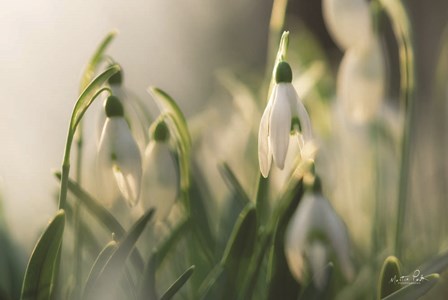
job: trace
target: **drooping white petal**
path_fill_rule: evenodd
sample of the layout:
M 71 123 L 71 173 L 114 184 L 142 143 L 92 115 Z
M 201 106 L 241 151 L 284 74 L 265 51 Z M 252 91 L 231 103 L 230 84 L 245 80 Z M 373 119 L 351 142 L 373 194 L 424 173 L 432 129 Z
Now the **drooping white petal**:
M 273 98 L 275 96 L 277 89 L 273 88 L 272 94 L 264 111 L 260 123 L 258 139 L 258 154 L 260 169 L 261 173 L 263 177 L 267 178 L 271 165 L 272 160 L 272 156 L 270 147 L 269 142 L 269 125 L 270 115 L 272 107 Z
M 340 48 L 346 50 L 353 47 L 365 44 L 371 37 L 373 33 L 372 26 L 372 22 L 368 0 L 324 0 L 322 7 L 324 20 L 331 35 Z
M 329 203 L 325 200 L 329 208 L 326 211 L 326 229 L 327 235 L 330 241 L 337 258 L 341 266 L 343 273 L 347 280 L 352 280 L 354 276 L 354 269 L 351 261 L 350 254 L 350 243 L 348 235 L 346 226 L 336 213 Z
M 385 90 L 385 80 L 386 72 L 383 54 L 380 43 L 378 39 L 373 39 L 368 47 L 349 49 L 345 54 L 341 62 L 338 73 L 337 82 L 337 97 L 350 119 L 356 122 L 364 122 L 373 118 L 377 113 L 383 101 Z
M 313 193 L 305 193 L 289 223 L 285 237 L 285 252 L 289 268 L 296 279 L 301 283 L 303 279 L 303 273 L 305 269 L 304 255 L 307 255 L 313 274 L 316 286 L 322 286 L 325 281 L 325 267 L 328 262 L 328 254 L 329 248 L 321 249 L 330 245 L 340 263 L 345 276 L 348 280 L 352 279 L 354 272 L 350 257 L 350 245 L 347 231 L 342 221 L 338 216 L 329 203 L 322 195 Z M 324 237 L 324 241 L 319 239 L 320 236 Z M 319 243 L 318 248 L 315 243 Z
M 143 151 L 148 143 L 149 139 L 147 132 L 147 128 L 149 128 L 150 124 L 149 116 L 145 116 L 145 109 L 136 95 L 122 85 L 111 85 L 112 94 L 119 98 L 123 106 L 125 112 L 126 120 L 128 120 L 131 130 L 140 149 Z
M 137 203 L 139 198 L 142 173 L 141 158 L 140 152 L 136 143 L 132 136 L 127 123 L 122 117 L 113 117 L 106 119 L 103 131 L 101 136 L 99 148 L 99 159 L 104 160 L 111 166 L 116 180 L 117 185 L 121 193 L 132 207 Z
M 323 290 L 324 287 L 327 280 L 327 272 L 326 268 L 328 263 L 327 251 L 326 247 L 322 242 L 318 241 L 313 241 L 309 247 L 307 252 L 308 260 L 310 264 L 314 284 L 319 290 Z
M 302 282 L 305 268 L 304 259 L 304 254 L 306 246 L 306 242 L 312 220 L 313 212 L 312 214 L 314 198 L 305 195 L 291 218 L 285 236 L 285 255 L 287 259 L 288 265 L 291 272 L 298 282 Z
M 111 85 L 112 94 L 118 98 L 123 106 L 125 114 L 125 118 L 129 123 L 132 133 L 141 151 L 144 150 L 148 142 L 147 128 L 149 128 L 150 124 L 149 116 L 146 115 L 145 109 L 139 102 L 139 98 L 131 92 L 121 85 Z M 106 115 L 104 109 L 101 109 L 97 116 L 97 141 L 99 142 L 106 119 Z M 104 101 L 110 96 L 106 95 Z
M 167 142 L 161 142 L 151 141 L 145 151 L 142 196 L 142 201 L 145 209 L 152 207 L 156 208 L 154 216 L 156 220 L 164 220 L 169 214 L 177 197 L 178 191 L 179 179 L 176 162 L 171 152 Z
M 288 99 L 290 99 L 291 112 L 293 117 L 297 117 L 300 121 L 301 129 L 301 133 L 303 137 L 304 143 L 311 141 L 313 137 L 311 121 L 309 117 L 308 113 L 305 107 L 299 97 L 293 85 L 292 84 L 287 86 Z
M 278 168 L 283 169 L 286 156 L 288 150 L 291 125 L 291 118 L 290 103 L 288 89 L 289 83 L 278 83 L 276 86 L 276 93 L 273 99 L 269 124 L 269 142 L 275 164 Z
M 115 183 L 115 179 L 112 171 L 113 163 L 112 165 L 111 153 L 113 152 L 111 148 L 112 146 L 111 140 L 113 136 L 110 132 L 110 126 L 103 126 L 102 131 L 105 134 L 100 134 L 99 144 L 97 156 L 97 162 L 98 178 L 97 176 L 99 186 L 98 193 L 98 197 L 102 204 L 107 207 L 111 207 L 120 194 L 120 191 Z

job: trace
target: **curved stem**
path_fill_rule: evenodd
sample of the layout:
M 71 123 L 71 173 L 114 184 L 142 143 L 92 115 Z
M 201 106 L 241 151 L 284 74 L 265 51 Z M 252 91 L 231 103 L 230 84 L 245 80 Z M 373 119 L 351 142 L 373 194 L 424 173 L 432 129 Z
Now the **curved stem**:
M 77 126 L 80 120 L 84 114 L 84 112 L 81 112 L 80 116 L 78 121 L 73 124 L 74 125 L 70 124 L 67 136 L 64 155 L 62 167 L 61 178 L 61 186 L 59 200 L 59 206 L 58 204 L 59 209 L 65 209 L 67 200 L 67 187 L 70 168 L 70 159 L 71 147 L 74 137 Z M 93 95 L 92 99 L 98 98 L 98 95 L 105 91 L 111 94 L 110 88 L 104 87 L 100 89 Z

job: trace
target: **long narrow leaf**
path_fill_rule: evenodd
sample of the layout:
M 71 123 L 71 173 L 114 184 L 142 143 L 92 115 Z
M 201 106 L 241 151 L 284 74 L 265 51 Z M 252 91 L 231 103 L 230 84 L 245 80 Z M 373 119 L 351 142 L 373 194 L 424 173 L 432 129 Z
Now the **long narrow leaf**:
M 85 290 L 84 297 L 86 299 L 110 299 L 115 293 L 115 287 L 123 273 L 126 260 L 134 248 L 138 239 L 153 215 L 154 210 L 152 209 L 144 214 L 132 227 L 121 242 L 119 244 L 115 252 L 111 256 L 93 284 L 91 288 Z
M 153 251 L 145 267 L 143 275 L 140 284 L 139 295 L 139 299 L 158 298 L 156 294 L 155 283 L 155 274 L 158 268 L 161 264 L 171 248 L 177 242 L 182 238 L 182 235 L 188 227 L 190 223 L 189 223 L 187 217 L 178 223 L 173 229 L 168 237 L 157 246 Z
M 398 285 L 392 280 L 395 278 L 400 278 L 401 274 L 400 267 L 400 263 L 398 259 L 394 256 L 390 256 L 386 258 L 383 264 L 380 274 L 378 290 L 378 298 L 381 299 L 395 292 L 402 287 Z
M 418 268 L 421 272 L 422 274 L 443 273 L 448 267 L 448 251 L 446 251 L 422 265 L 422 266 Z
M 31 255 L 26 271 L 22 288 L 21 300 L 30 299 L 47 300 L 51 299 L 55 284 L 55 273 L 59 271 L 54 267 L 58 265 L 57 262 L 63 235 L 65 223 L 65 214 L 63 210 L 59 210 L 56 215 L 50 223 L 47 228 L 38 241 Z
M 193 265 L 184 272 L 168 289 L 162 296 L 159 300 L 170 300 L 183 286 L 191 276 L 194 272 L 195 266 Z
M 112 214 L 90 195 L 77 184 L 77 183 L 70 179 L 68 179 L 68 187 L 69 191 L 73 193 L 98 220 L 102 224 L 111 232 L 115 234 L 118 239 L 122 239 L 125 234 L 125 230 Z M 132 254 L 131 259 L 135 267 L 139 272 L 143 272 L 143 260 L 139 252 L 135 249 Z M 58 171 L 53 175 L 55 175 L 57 179 L 61 180 L 61 175 Z
M 83 116 L 87 109 L 94 100 L 92 96 L 98 92 L 111 76 L 115 74 L 120 71 L 120 67 L 115 64 L 110 67 L 100 74 L 94 79 L 92 81 L 84 90 L 79 97 L 76 103 L 72 113 L 72 117 L 70 123 L 70 130 L 74 133 L 78 124 Z
M 222 163 L 224 164 L 219 165 L 219 170 L 222 176 L 229 187 L 231 189 L 235 191 L 238 196 L 238 198 L 242 203 L 243 205 L 247 205 L 250 201 L 250 199 L 243 187 L 230 167 L 227 163 Z
M 105 51 L 116 35 L 117 33 L 116 31 L 112 31 L 106 35 L 106 36 L 99 45 L 86 66 L 81 79 L 81 84 L 80 88 L 82 92 L 94 77 L 96 70 L 98 66 L 101 62 L 104 56 Z
M 89 290 L 93 288 L 93 284 L 97 279 L 100 273 L 103 269 L 105 265 L 117 248 L 117 244 L 115 241 L 111 241 L 105 246 L 98 256 L 93 265 L 87 279 L 85 286 L 85 290 Z

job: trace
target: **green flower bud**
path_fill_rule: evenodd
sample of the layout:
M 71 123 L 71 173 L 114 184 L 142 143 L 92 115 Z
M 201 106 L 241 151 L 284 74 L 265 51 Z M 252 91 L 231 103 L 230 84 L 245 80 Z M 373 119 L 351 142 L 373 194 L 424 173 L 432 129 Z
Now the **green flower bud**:
M 160 121 L 156 126 L 153 132 L 153 136 L 154 140 L 160 142 L 164 142 L 168 140 L 170 135 L 168 126 L 166 124 L 164 121 Z
M 123 107 L 119 99 L 111 94 L 106 100 L 104 106 L 107 117 L 122 117 L 124 116 L 124 112 Z
M 120 70 L 109 78 L 108 83 L 111 85 L 121 85 L 123 80 L 123 72 L 124 71 Z
M 282 82 L 287 83 L 291 83 L 292 81 L 292 71 L 290 66 L 287 62 L 283 61 L 279 63 L 278 62 L 275 73 L 275 79 L 276 83 L 280 83 Z

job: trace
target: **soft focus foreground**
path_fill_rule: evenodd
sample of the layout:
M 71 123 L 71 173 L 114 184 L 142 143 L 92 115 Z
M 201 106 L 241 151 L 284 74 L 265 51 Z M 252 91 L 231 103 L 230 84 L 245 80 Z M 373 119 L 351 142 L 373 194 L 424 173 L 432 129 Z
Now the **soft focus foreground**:
M 60 185 L 54 201 L 59 208 L 38 239 L 27 263 L 24 252 L 14 243 L 1 216 L 0 299 L 290 299 L 443 299 L 448 291 L 444 272 L 448 265 L 446 242 L 447 222 L 443 219 L 446 165 L 443 159 L 445 139 L 440 128 L 446 113 L 448 63 L 445 57 L 448 41 L 446 34 L 440 40 L 440 57 L 429 111 L 434 114 L 433 124 L 423 126 L 417 114 L 420 99 L 413 25 L 403 4 L 396 0 L 322 0 L 322 12 L 328 32 L 343 54 L 341 61 L 328 58 L 315 36 L 298 21 L 284 29 L 287 1 L 274 1 L 270 23 L 265 73 L 224 68 L 215 72 L 217 87 L 204 109 L 187 119 L 170 91 L 151 86 L 145 95 L 131 90 L 126 68 L 109 53 L 109 47 L 121 37 L 112 31 L 103 39 L 86 64 L 79 83 L 79 96 L 73 101 L 61 169 L 53 172 Z M 414 142 L 422 127 L 432 129 L 422 146 Z M 159 60 L 165 57 L 141 57 L 141 60 Z M 95 124 L 85 122 L 84 116 L 96 119 Z M 85 155 L 93 155 L 94 161 L 85 160 Z M 163 68 L 161 72 L 177 72 Z

